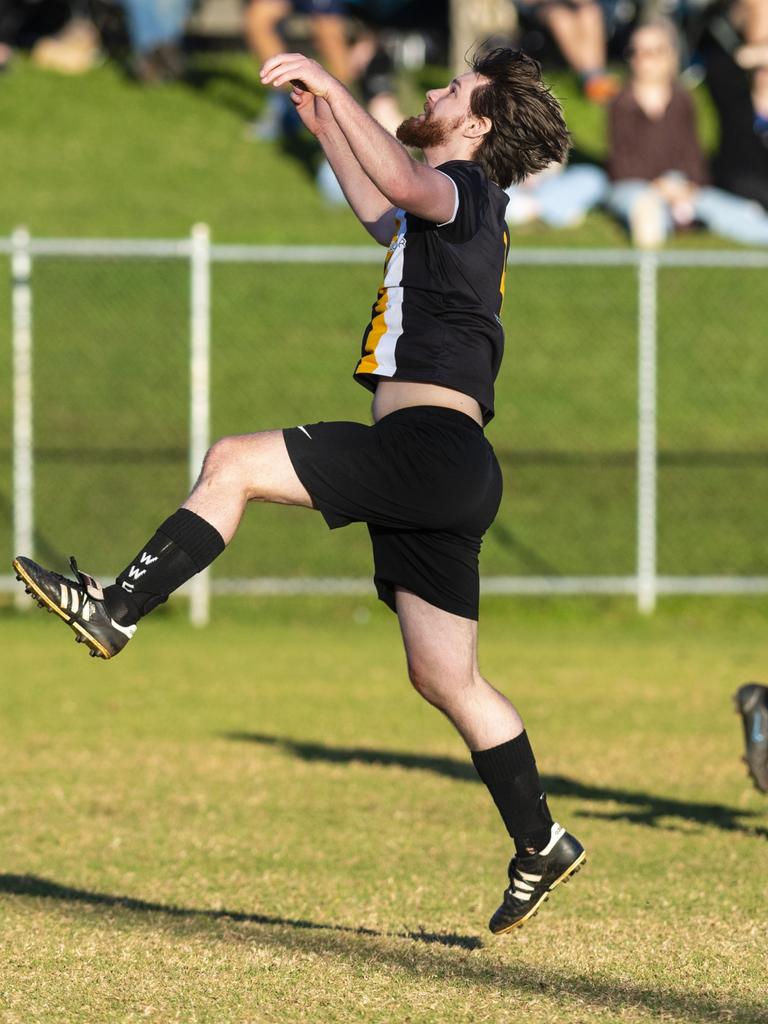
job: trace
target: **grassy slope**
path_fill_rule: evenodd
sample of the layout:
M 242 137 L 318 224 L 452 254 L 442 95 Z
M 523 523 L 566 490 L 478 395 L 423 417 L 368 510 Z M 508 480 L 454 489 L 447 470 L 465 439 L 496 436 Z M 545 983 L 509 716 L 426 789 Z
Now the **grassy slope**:
M 294 243 L 319 242 L 353 243 L 363 241 L 359 227 L 349 212 L 325 209 L 301 161 L 285 156 L 277 148 L 248 140 L 243 129 L 264 103 L 253 65 L 245 56 L 199 58 L 189 84 L 144 91 L 126 82 L 114 66 L 108 65 L 82 77 L 68 79 L 21 63 L 1 82 L 0 105 L 4 143 L 0 196 L 0 234 L 23 222 L 35 233 L 44 235 L 158 237 L 186 235 L 193 221 L 206 221 L 219 241 Z M 597 159 L 604 153 L 601 111 L 584 103 L 568 76 L 554 77 L 555 90 L 563 100 L 578 150 Z M 565 240 L 596 244 L 623 244 L 622 234 L 605 218 L 595 216 L 578 232 L 527 231 L 525 238 L 529 244 L 550 244 Z M 705 136 L 712 138 L 712 120 L 701 89 L 698 94 Z M 409 105 L 418 106 L 422 102 L 412 84 Z
M 127 83 L 108 65 L 83 78 L 65 79 L 21 64 L 0 84 L 4 148 L 0 179 L 0 233 L 24 221 L 39 235 L 180 236 L 197 220 L 208 221 L 219 241 L 363 243 L 363 236 L 351 213 L 324 208 L 304 167 L 274 147 L 245 140 L 243 126 L 263 102 L 249 61 L 238 56 L 201 60 L 190 85 L 145 92 Z M 185 492 L 187 280 L 183 266 L 147 262 L 105 263 L 39 259 L 35 268 L 36 414 L 39 552 L 59 562 L 70 551 L 82 551 L 95 571 L 117 569 L 115 551 L 134 551 L 165 510 L 177 504 Z M 631 270 L 525 269 L 510 272 L 506 318 L 508 350 L 491 437 L 507 469 L 508 485 L 502 513 L 485 546 L 486 572 L 629 573 L 634 564 L 635 280 Z M 661 446 L 673 456 L 661 471 L 661 572 L 767 572 L 768 557 L 760 509 L 766 505 L 768 484 L 757 462 L 711 461 L 713 451 L 763 452 L 762 395 L 757 384 L 766 372 L 760 308 L 762 272 L 666 271 L 661 275 Z M 377 268 L 220 267 L 214 268 L 214 435 L 324 418 L 366 418 L 368 398 L 348 380 L 358 339 L 378 278 Z M 366 532 L 350 529 L 335 543 L 325 538 L 322 524 L 281 509 L 260 509 L 216 571 L 229 574 L 368 572 Z M 625 245 L 617 226 L 597 213 L 574 233 L 528 229 L 515 235 L 515 245 Z M 583 104 L 566 78 L 556 80 L 580 149 L 600 154 L 602 112 Z M 0 545 L 9 548 L 10 451 L 5 441 L 0 471 Z M 8 393 L 0 388 L 0 437 L 10 436 Z M 132 517 L 116 535 L 112 522 L 128 506 Z M 689 235 L 675 245 L 715 244 L 706 236 Z M 0 379 L 7 379 L 8 345 L 0 349 Z M 7 293 L 0 289 L 0 323 L 7 323 Z M 707 133 L 712 124 L 699 90 Z
M 408 692 L 391 615 L 369 601 L 234 605 L 206 633 L 192 633 L 178 614 L 159 615 L 121 659 L 108 666 L 92 664 L 48 618 L 5 619 L 0 731 L 4 760 L 0 805 L 3 1021 L 299 1021 L 516 1022 L 532 1018 L 581 1022 L 766 1021 L 763 925 L 766 804 L 749 789 L 737 757 L 741 740 L 726 698 L 737 682 L 765 670 L 764 603 L 675 603 L 649 623 L 621 604 L 495 601 L 484 605 L 483 668 L 521 706 L 539 753 L 554 810 L 589 846 L 590 864 L 528 928 L 502 941 L 491 940 L 483 925 L 501 890 L 508 844 L 457 740 L 441 717 Z

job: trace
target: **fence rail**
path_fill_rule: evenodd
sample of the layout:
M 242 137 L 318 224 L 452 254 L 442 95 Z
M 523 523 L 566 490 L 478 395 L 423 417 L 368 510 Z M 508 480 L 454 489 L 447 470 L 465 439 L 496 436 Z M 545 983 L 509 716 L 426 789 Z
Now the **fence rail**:
M 196 225 L 188 239 L 142 240 L 32 238 L 23 227 L 0 243 L 0 255 L 10 256 L 12 367 L 12 539 L 14 551 L 34 554 L 35 520 L 35 439 L 33 417 L 35 260 L 51 257 L 70 260 L 164 260 L 185 262 L 189 267 L 188 325 L 188 476 L 193 483 L 210 440 L 211 400 L 212 264 L 230 264 L 347 266 L 382 262 L 381 249 L 368 246 L 296 246 L 212 245 L 206 225 Z M 695 251 L 643 252 L 607 249 L 512 249 L 508 262 L 517 267 L 635 268 L 636 276 L 636 436 L 635 571 L 633 575 L 496 575 L 482 579 L 485 594 L 632 594 L 642 612 L 652 612 L 659 594 L 768 593 L 768 575 L 667 575 L 658 571 L 658 486 L 659 270 L 665 268 L 696 268 L 768 270 L 768 251 Z M 211 594 L 287 594 L 310 593 L 358 594 L 370 591 L 370 581 L 356 577 L 244 578 L 213 579 L 205 572 L 186 588 L 192 622 L 201 626 L 209 620 Z M 0 576 L 0 591 L 11 591 L 15 585 L 11 576 Z

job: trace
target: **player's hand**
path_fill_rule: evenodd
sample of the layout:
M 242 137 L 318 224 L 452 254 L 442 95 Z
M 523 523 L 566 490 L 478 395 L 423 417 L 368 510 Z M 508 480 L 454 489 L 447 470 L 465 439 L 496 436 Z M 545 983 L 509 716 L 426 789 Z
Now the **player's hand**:
M 262 84 L 278 88 L 289 83 L 294 85 L 294 89 L 300 89 L 325 100 L 334 86 L 338 84 L 337 80 L 317 62 L 297 53 L 287 53 L 278 55 L 267 60 L 259 71 Z
M 294 86 L 289 97 L 294 104 L 299 115 L 306 128 L 314 135 L 318 136 L 327 128 L 336 123 L 330 107 L 326 100 L 315 96 L 311 93 L 298 87 Z

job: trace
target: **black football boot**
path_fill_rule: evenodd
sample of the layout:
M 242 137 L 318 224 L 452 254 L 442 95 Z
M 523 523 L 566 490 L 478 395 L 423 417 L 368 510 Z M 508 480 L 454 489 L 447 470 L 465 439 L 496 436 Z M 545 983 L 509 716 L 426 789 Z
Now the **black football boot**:
M 585 862 L 586 854 L 581 844 L 560 825 L 554 822 L 549 843 L 540 852 L 527 856 L 516 855 L 510 863 L 508 871 L 510 884 L 504 894 L 502 903 L 493 915 L 489 923 L 490 930 L 496 934 L 502 934 L 521 926 L 535 915 L 542 903 L 548 899 L 550 891 L 562 882 L 567 882 Z
M 755 786 L 764 793 L 768 793 L 768 687 L 758 683 L 748 683 L 741 686 L 734 696 L 734 703 L 737 711 L 742 717 L 745 739 L 745 753 L 744 760 Z
M 17 578 L 24 584 L 26 592 L 42 607 L 55 613 L 67 623 L 74 632 L 77 643 L 85 643 L 90 650 L 90 656 L 110 659 L 120 652 L 135 633 L 136 625 L 123 626 L 111 618 L 106 606 L 102 589 L 95 579 L 78 570 L 75 558 L 70 558 L 70 565 L 77 580 L 72 580 L 55 572 L 45 569 L 29 558 L 19 556 L 12 562 Z

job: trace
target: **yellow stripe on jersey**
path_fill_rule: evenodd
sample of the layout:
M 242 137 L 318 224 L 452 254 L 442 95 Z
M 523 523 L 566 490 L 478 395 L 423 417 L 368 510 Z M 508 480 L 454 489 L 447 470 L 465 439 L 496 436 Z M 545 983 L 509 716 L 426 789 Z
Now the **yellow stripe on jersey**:
M 365 354 L 355 370 L 355 374 L 374 373 L 379 367 L 379 362 L 376 356 L 376 350 L 379 343 L 390 327 L 385 320 L 390 301 L 389 291 L 385 283 L 383 283 L 378 293 L 368 334 L 365 343 Z M 387 274 L 404 220 L 404 215 L 396 217 L 395 228 L 384 263 L 384 282 L 388 281 Z
M 377 301 L 374 308 L 374 314 L 365 345 L 365 355 L 360 362 L 355 373 L 372 373 L 378 368 L 378 364 L 375 353 L 377 347 L 387 328 L 385 314 L 388 304 L 388 290 L 383 286 L 379 291 Z
M 507 260 L 509 244 L 509 236 L 507 231 L 505 229 L 503 237 L 504 259 L 500 284 L 500 293 L 501 297 L 500 312 L 504 302 L 505 294 L 505 284 Z

